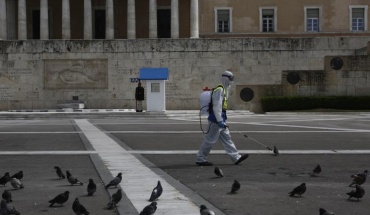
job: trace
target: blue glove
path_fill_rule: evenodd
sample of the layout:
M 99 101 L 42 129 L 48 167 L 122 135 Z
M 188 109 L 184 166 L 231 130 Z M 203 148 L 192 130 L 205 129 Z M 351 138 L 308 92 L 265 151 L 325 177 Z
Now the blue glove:
M 220 128 L 225 129 L 226 127 L 226 123 L 222 121 L 218 122 L 219 129 Z

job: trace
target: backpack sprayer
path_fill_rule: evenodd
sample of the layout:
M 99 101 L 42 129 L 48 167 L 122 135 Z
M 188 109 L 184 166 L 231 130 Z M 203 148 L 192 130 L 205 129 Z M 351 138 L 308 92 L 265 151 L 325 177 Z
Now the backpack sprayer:
M 200 96 L 200 108 L 201 106 L 199 113 L 199 118 L 201 131 L 205 134 L 207 134 L 209 131 L 210 124 L 207 131 L 204 131 L 202 125 L 201 116 L 209 113 L 209 109 L 212 108 L 211 97 L 212 97 L 213 89 L 210 89 L 206 86 L 203 90 L 203 91 Z

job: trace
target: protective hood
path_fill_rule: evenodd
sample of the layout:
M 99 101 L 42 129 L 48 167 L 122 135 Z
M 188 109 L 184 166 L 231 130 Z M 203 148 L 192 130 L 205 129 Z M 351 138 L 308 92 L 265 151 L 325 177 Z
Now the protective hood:
M 230 85 L 232 85 L 234 77 L 232 73 L 230 71 L 226 71 L 222 73 L 222 77 L 221 80 L 222 84 L 225 88 L 229 88 Z

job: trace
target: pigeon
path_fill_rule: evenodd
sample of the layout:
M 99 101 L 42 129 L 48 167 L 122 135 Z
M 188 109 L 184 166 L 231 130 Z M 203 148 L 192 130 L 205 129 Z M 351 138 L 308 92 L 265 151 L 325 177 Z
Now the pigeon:
M 93 180 L 94 179 L 89 179 L 89 183 L 87 187 L 87 190 L 88 196 L 92 196 L 96 191 L 96 185 Z
M 113 186 L 117 187 L 122 180 L 122 173 L 118 173 L 116 177 L 109 182 L 105 187 L 105 189 L 107 189 L 112 186 Z
M 320 215 L 336 215 L 334 213 L 323 208 L 319 208 Z
M 214 212 L 206 207 L 205 205 L 201 205 L 200 208 L 200 215 L 215 215 L 215 212 Z
M 156 212 L 157 206 L 157 202 L 153 202 L 145 207 L 144 208 L 140 213 L 139 215 L 152 215 Z
M 76 198 L 72 206 L 72 208 L 75 214 L 78 215 L 89 215 L 89 213 L 83 205 L 81 204 L 80 203 L 78 199 L 79 198 Z
M 275 156 L 278 156 L 279 154 L 279 152 L 276 146 L 273 147 L 273 152 Z
M 306 185 L 307 184 L 303 183 L 302 184 L 293 189 L 290 193 L 289 191 L 290 196 L 294 196 L 296 194 L 300 196 L 300 198 L 302 194 L 305 193 L 306 189 Z
M 223 172 L 220 168 L 216 167 L 215 166 L 214 173 L 219 177 L 223 177 L 223 175 L 224 177 Z
M 73 176 L 72 175 L 67 169 L 66 174 L 67 172 L 67 178 L 68 180 L 71 184 L 72 185 L 78 184 L 82 186 L 84 184 L 78 180 L 78 179 Z
M 351 191 L 345 194 L 349 195 L 349 196 L 348 200 L 352 198 L 357 198 L 358 202 L 359 200 L 359 199 L 363 197 L 365 193 L 364 189 L 359 185 L 356 184 L 355 187 L 356 189 Z
M 11 176 L 11 178 L 15 178 L 21 180 L 23 177 L 23 171 L 19 171 L 19 172 L 14 174 L 14 175 Z
M 20 215 L 20 211 L 19 213 L 12 204 L 8 203 L 7 204 L 5 200 L 2 200 L 1 203 L 1 209 L 0 211 L 5 215 Z
M 62 207 L 64 202 L 65 203 L 68 200 L 69 196 L 70 191 L 69 193 L 69 191 L 65 191 L 65 192 L 58 195 L 56 197 L 49 201 L 49 203 L 52 203 L 48 206 L 51 207 L 55 204 L 60 204 Z
M 122 198 L 122 190 L 120 189 L 118 189 L 117 192 L 112 195 L 111 200 L 107 205 L 107 209 L 109 210 L 115 208 L 117 204 Z
M 353 178 L 352 182 L 349 186 L 349 187 L 353 187 L 352 186 L 357 184 L 358 185 L 362 185 L 366 180 L 368 174 L 368 170 L 366 170 L 362 173 L 358 173 L 351 175 L 351 178 Z
M 231 193 L 235 194 L 240 188 L 241 187 L 240 183 L 236 180 L 234 180 L 234 184 L 233 182 L 231 189 Z
M 16 178 L 11 178 L 10 182 L 13 188 L 18 189 L 23 189 L 24 187 L 23 183 L 18 179 Z
M 66 178 L 66 177 L 62 170 L 59 166 L 54 166 L 54 168 L 56 171 L 56 173 L 59 178 L 59 179 L 63 179 Z
M 310 176 L 314 177 L 318 177 L 317 176 L 321 171 L 322 170 L 320 165 L 318 163 L 317 166 L 314 168 L 312 173 L 310 173 Z
M 157 185 L 158 186 L 154 187 L 150 197 L 149 201 L 152 202 L 158 199 L 161 195 L 163 191 L 163 189 L 159 180 L 158 179 Z
M 7 182 L 8 183 L 9 182 L 11 178 L 10 177 L 9 172 L 6 172 L 0 179 L 0 185 L 1 185 L 5 186 Z
M 8 190 L 4 190 L 4 193 L 3 191 L 2 195 L 3 201 L 4 199 L 7 203 L 12 202 L 12 195 Z
M 0 215 L 8 215 L 7 206 L 7 202 L 4 200 L 2 200 L 0 206 Z

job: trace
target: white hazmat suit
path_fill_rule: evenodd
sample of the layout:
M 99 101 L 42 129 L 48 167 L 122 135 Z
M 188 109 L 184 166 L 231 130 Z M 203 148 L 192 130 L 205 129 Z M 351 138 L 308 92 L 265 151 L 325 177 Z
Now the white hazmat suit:
M 227 101 L 229 88 L 233 81 L 234 76 L 230 71 L 226 71 L 222 73 L 221 83 L 222 81 L 222 86 L 220 85 L 216 88 L 213 91 L 211 100 L 213 105 L 212 109 L 208 118 L 209 127 L 209 131 L 205 136 L 202 144 L 197 155 L 196 164 L 202 166 L 210 166 L 213 164 L 207 161 L 208 156 L 214 144 L 215 144 L 219 138 L 226 152 L 230 157 L 233 163 L 237 165 L 248 157 L 248 154 L 241 156 L 235 146 L 235 145 L 231 139 L 231 136 L 229 130 L 226 125 L 226 121 L 227 117 L 226 115 Z

